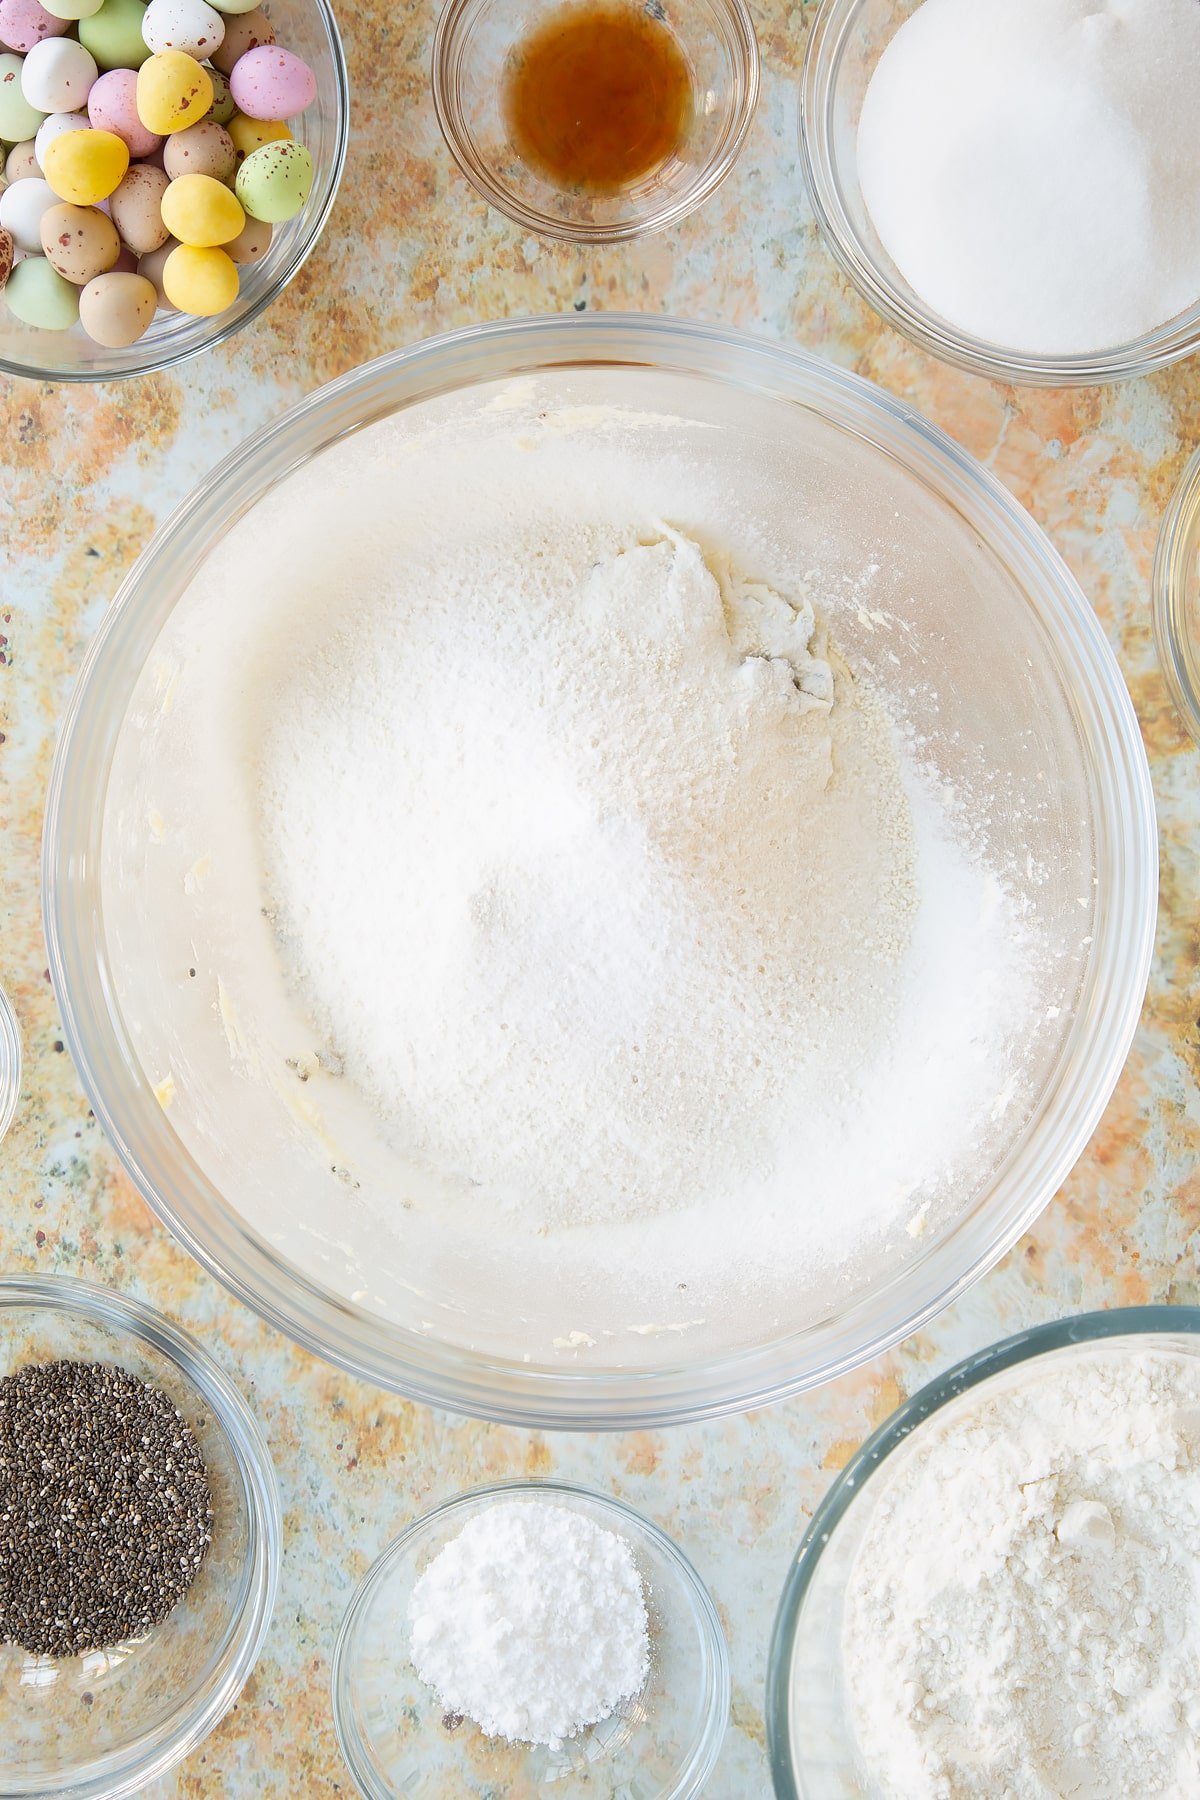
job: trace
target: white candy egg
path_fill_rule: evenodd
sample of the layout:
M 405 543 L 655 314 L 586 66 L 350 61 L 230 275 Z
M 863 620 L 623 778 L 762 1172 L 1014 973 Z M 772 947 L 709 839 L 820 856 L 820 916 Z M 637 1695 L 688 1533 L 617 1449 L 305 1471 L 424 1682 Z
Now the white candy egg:
M 49 114 L 40 127 L 34 141 L 36 158 L 40 168 L 47 147 L 55 138 L 68 132 L 90 128 L 90 119 L 86 112 L 55 111 Z
M 13 182 L 0 197 L 0 226 L 9 231 L 18 248 L 29 253 L 41 254 L 41 221 L 44 213 L 51 207 L 59 203 L 59 199 L 47 181 L 39 177 L 30 177 Z
M 47 114 L 80 110 L 85 106 L 88 93 L 98 76 L 98 64 L 83 44 L 70 37 L 48 37 L 35 44 L 25 57 L 21 72 L 21 90 L 28 104 Z
M 220 47 L 224 35 L 224 23 L 219 14 L 204 0 L 150 0 L 142 19 L 142 35 L 147 45 L 156 54 L 171 50 L 182 52 L 204 62 Z

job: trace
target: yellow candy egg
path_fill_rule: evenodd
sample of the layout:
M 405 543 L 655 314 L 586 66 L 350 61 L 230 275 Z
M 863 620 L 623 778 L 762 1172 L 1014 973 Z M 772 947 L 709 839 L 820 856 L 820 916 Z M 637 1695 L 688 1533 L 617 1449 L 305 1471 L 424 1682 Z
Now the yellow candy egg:
M 212 177 L 196 173 L 183 175 L 170 182 L 161 199 L 162 223 L 181 244 L 193 247 L 210 247 L 222 245 L 238 237 L 245 223 L 243 207 L 228 187 Z
M 287 123 L 255 120 L 240 113 L 236 113 L 225 128 L 232 139 L 240 161 L 267 143 L 289 139 L 293 136 Z
M 168 50 L 150 56 L 138 69 L 136 84 L 136 107 L 139 118 L 147 130 L 161 136 L 169 135 L 197 123 L 207 112 L 213 101 L 213 86 L 210 74 L 197 60 L 181 51 Z
M 43 176 L 55 194 L 62 200 L 80 207 L 94 206 L 111 195 L 122 180 L 129 166 L 129 152 L 124 142 L 112 132 L 84 128 L 64 133 L 51 140 L 43 155 Z
M 198 316 L 214 316 L 232 305 L 238 294 L 238 268 L 223 249 L 179 244 L 166 259 L 162 273 L 163 289 L 168 300 L 181 312 Z

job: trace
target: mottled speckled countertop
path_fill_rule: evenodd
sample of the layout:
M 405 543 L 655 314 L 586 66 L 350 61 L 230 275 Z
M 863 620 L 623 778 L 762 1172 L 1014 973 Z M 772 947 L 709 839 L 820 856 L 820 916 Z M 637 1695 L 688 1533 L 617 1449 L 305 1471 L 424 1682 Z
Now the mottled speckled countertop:
M 0 1267 L 71 1272 L 138 1293 L 188 1325 L 241 1384 L 269 1434 L 283 1489 L 286 1551 L 279 1603 L 264 1655 L 236 1709 L 166 1787 L 182 1797 L 350 1794 L 329 1717 L 329 1653 L 353 1583 L 404 1522 L 457 1489 L 497 1477 L 552 1470 L 618 1493 L 675 1535 L 708 1581 L 730 1634 L 734 1713 L 710 1800 L 746 1800 L 768 1794 L 763 1717 L 766 1653 L 775 1604 L 792 1553 L 817 1499 L 866 1433 L 940 1366 L 1022 1325 L 1074 1310 L 1154 1300 L 1200 1303 L 1200 976 L 1200 759 L 1173 714 L 1153 654 L 1147 592 L 1156 526 L 1173 483 L 1200 436 L 1200 361 L 1121 387 L 1073 392 L 1006 391 L 931 363 L 881 325 L 841 280 L 818 240 L 796 167 L 796 87 L 807 9 L 756 4 L 765 68 L 764 98 L 746 151 L 722 193 L 681 228 L 637 245 L 594 252 L 540 245 L 486 210 L 453 167 L 438 134 L 426 81 L 434 8 L 365 0 L 341 10 L 354 96 L 354 130 L 342 195 L 319 249 L 286 295 L 248 331 L 177 373 L 92 390 L 7 381 L 0 385 L 0 735 L 0 979 L 14 998 L 26 1049 L 19 1119 L 1 1151 Z M 176 502 L 241 437 L 326 380 L 388 348 L 485 317 L 588 307 L 671 311 L 806 345 L 904 395 L 991 467 L 1048 531 L 1093 600 L 1129 681 L 1153 765 L 1163 860 L 1157 959 L 1134 1052 L 1095 1141 L 1034 1232 L 962 1302 L 890 1355 L 813 1395 L 746 1417 L 660 1433 L 551 1437 L 450 1419 L 361 1384 L 302 1354 L 234 1302 L 167 1237 L 120 1172 L 87 1110 L 62 1043 L 39 924 L 39 843 L 44 789 L 61 711 L 87 642 L 123 573 Z

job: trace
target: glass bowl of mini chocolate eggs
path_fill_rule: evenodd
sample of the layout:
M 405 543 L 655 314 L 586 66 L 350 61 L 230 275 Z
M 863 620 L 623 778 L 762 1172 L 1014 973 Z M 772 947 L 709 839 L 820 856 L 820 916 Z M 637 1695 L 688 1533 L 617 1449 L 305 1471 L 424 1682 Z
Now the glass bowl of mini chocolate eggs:
M 198 0 L 51 0 L 63 17 L 33 0 L 0 0 L 0 138 L 9 146 L 0 191 L 0 277 L 11 264 L 0 298 L 0 371 L 61 382 L 107 380 L 160 370 L 227 339 L 271 304 L 304 263 L 320 235 L 336 197 L 348 141 L 348 80 L 338 29 L 328 0 L 270 0 L 267 7 L 227 0 L 217 10 Z M 307 103 L 282 120 L 264 118 L 279 105 L 247 93 L 251 76 L 277 80 L 301 67 Z M 244 165 L 257 150 L 256 170 L 278 189 L 274 198 L 245 205 Z M 165 288 L 163 270 L 182 230 L 190 241 L 175 265 L 175 306 Z M 155 133 L 158 107 L 182 105 L 185 127 Z M 177 228 L 163 239 L 165 211 Z

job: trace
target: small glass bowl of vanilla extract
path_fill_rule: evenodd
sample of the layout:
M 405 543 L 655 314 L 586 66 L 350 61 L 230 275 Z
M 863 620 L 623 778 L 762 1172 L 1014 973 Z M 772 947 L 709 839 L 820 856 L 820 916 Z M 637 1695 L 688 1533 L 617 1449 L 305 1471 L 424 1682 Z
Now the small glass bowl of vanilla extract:
M 489 203 L 535 235 L 578 242 L 617 242 L 673 224 L 704 202 L 727 175 L 744 143 L 758 97 L 759 63 L 756 36 L 744 0 L 446 0 L 435 34 L 432 87 L 438 118 L 449 148 L 468 179 Z

